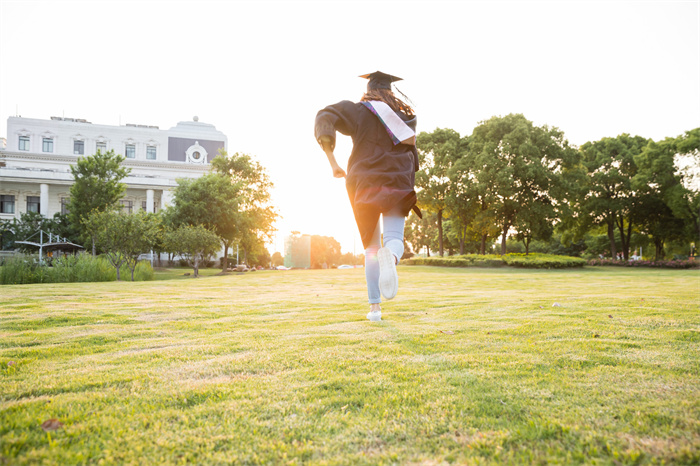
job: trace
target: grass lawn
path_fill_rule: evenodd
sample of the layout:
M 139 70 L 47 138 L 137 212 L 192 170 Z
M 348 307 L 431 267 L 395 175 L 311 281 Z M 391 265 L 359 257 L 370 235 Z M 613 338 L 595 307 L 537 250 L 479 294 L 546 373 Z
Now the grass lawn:
M 189 279 L 193 278 L 194 271 L 192 267 L 171 267 L 169 268 L 155 268 L 155 280 Z M 200 268 L 198 273 L 202 278 L 215 276 L 222 273 L 221 268 Z M 239 272 L 231 272 L 234 274 Z
M 0 286 L 0 464 L 502 464 L 700 464 L 700 271 L 588 268 L 574 270 L 468 269 L 402 266 L 399 296 L 383 306 L 383 323 L 368 322 L 363 270 L 269 271 L 221 276 L 183 277 L 184 268 L 163 272 L 168 281 Z M 54 417 L 64 426 L 46 434 L 40 424 Z

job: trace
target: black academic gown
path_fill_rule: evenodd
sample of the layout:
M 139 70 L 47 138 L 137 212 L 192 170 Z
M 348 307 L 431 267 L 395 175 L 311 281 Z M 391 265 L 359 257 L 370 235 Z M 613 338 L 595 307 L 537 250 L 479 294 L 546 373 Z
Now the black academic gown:
M 317 141 L 323 136 L 329 136 L 332 140 L 332 147 L 335 147 L 336 131 L 352 137 L 353 147 L 347 169 L 346 187 L 364 247 L 368 247 L 381 213 L 387 213 L 397 206 L 405 217 L 416 204 L 415 181 L 415 173 L 419 167 L 418 156 L 415 145 L 394 144 L 378 117 L 362 104 L 348 101 L 341 101 L 318 112 L 315 123 L 315 134 Z M 417 118 L 398 113 L 407 125 L 415 131 Z

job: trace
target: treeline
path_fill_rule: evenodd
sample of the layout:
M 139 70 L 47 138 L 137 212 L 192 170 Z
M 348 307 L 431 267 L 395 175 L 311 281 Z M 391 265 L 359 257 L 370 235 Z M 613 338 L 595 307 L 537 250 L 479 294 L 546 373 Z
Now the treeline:
M 586 143 L 577 148 L 569 144 L 562 131 L 554 127 L 535 125 L 520 114 L 511 114 L 504 117 L 494 117 L 481 123 L 466 137 L 451 129 L 440 129 L 418 135 L 417 142 L 421 170 L 415 174 L 419 205 L 425 213 L 423 220 L 411 215 L 406 228 L 406 238 L 415 251 L 426 249 L 442 255 L 447 252 L 488 254 L 495 242 L 501 243 L 496 252 L 529 252 L 534 244 L 540 252 L 628 259 L 635 248 L 653 245 L 656 259 L 662 259 L 669 248 L 688 255 L 700 237 L 700 198 L 697 169 L 700 165 L 700 127 L 677 137 L 656 141 L 626 134 Z
M 360 265 L 364 264 L 364 254 L 356 255 L 352 253 L 342 253 L 340 244 L 335 238 L 326 236 L 316 235 L 303 235 L 298 231 L 292 231 L 290 235 L 286 240 L 285 251 L 286 249 L 286 257 L 282 257 L 281 253 L 275 253 L 272 258 L 274 265 L 287 265 L 293 268 L 308 268 L 317 269 L 334 268 L 340 265 Z
M 176 256 L 193 267 L 195 277 L 201 265 L 207 264 L 212 257 L 223 248 L 222 269 L 227 270 L 228 254 L 237 247 L 251 265 L 269 265 L 271 257 L 264 245 L 270 239 L 277 214 L 269 202 L 272 183 L 263 167 L 245 153 L 229 155 L 223 151 L 213 159 L 210 172 L 196 179 L 179 179 L 173 193 L 172 205 L 156 213 L 147 213 L 141 210 L 131 213 L 124 212 L 119 202 L 126 192 L 126 186 L 121 180 L 128 175 L 130 170 L 122 165 L 124 157 L 111 151 L 104 153 L 98 152 L 94 155 L 81 158 L 71 169 L 74 177 L 68 215 L 57 214 L 50 220 L 37 213 L 22 214 L 20 218 L 0 223 L 3 250 L 19 250 L 23 252 L 34 252 L 15 242 L 23 240 L 41 230 L 60 236 L 91 251 L 93 256 L 101 255 L 115 268 L 117 281 L 121 278 L 121 269 L 129 269 L 133 281 L 139 255 L 151 252 Z

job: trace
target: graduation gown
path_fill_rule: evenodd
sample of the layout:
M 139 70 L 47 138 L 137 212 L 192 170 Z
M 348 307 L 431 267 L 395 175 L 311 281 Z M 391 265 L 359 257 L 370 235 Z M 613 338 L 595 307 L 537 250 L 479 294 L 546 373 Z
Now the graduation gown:
M 387 213 L 397 206 L 405 217 L 412 209 L 416 209 L 415 173 L 419 168 L 418 154 L 414 145 L 400 144 L 395 145 L 380 120 L 364 104 L 342 101 L 318 112 L 315 122 L 315 136 L 318 142 L 322 136 L 330 136 L 334 148 L 336 131 L 351 137 L 353 141 L 353 148 L 348 162 L 346 182 L 347 191 L 364 247 L 368 247 L 381 213 Z M 400 112 L 396 114 L 415 132 L 416 126 L 416 117 L 408 117 Z

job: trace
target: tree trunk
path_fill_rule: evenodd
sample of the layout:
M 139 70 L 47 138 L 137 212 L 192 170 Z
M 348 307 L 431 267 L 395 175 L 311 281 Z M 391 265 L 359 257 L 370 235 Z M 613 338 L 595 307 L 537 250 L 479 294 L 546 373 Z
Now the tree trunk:
M 664 243 L 663 239 L 658 238 L 654 238 L 655 250 L 655 261 L 662 260 L 663 260 L 664 256 Z
M 622 252 L 624 260 L 627 261 L 629 260 L 629 250 L 631 235 L 631 231 L 632 223 L 630 220 L 628 223 L 627 233 L 625 233 L 624 222 L 624 218 L 620 216 L 620 219 L 617 223 L 618 229 L 620 233 L 621 239 Z
M 460 238 L 460 255 L 464 255 L 464 247 L 465 243 L 464 238 Z
M 481 255 L 485 255 L 485 245 L 487 237 L 487 236 L 488 235 L 484 234 L 481 239 L 480 252 Z
M 608 221 L 608 237 L 610 244 L 610 250 L 612 258 L 613 259 L 617 259 L 617 254 L 615 242 L 614 227 L 614 221 L 610 221 L 609 223 Z
M 442 217 L 443 212 L 441 208 L 437 213 L 437 219 L 439 239 L 439 252 L 440 258 L 444 256 L 443 238 Z
M 526 256 L 529 255 L 529 250 L 530 238 L 528 235 L 524 241 L 526 253 Z
M 92 256 L 95 257 L 96 255 L 96 246 L 95 235 L 92 235 Z
M 224 246 L 224 255 L 222 263 L 222 272 L 227 272 L 228 257 L 228 244 L 225 243 Z
M 506 246 L 507 234 L 509 229 L 509 225 L 504 225 L 502 236 L 501 245 L 501 255 L 505 255 L 506 253 Z
M 193 268 L 194 274 L 194 278 L 197 278 L 198 276 L 199 260 L 197 259 L 194 260 Z

